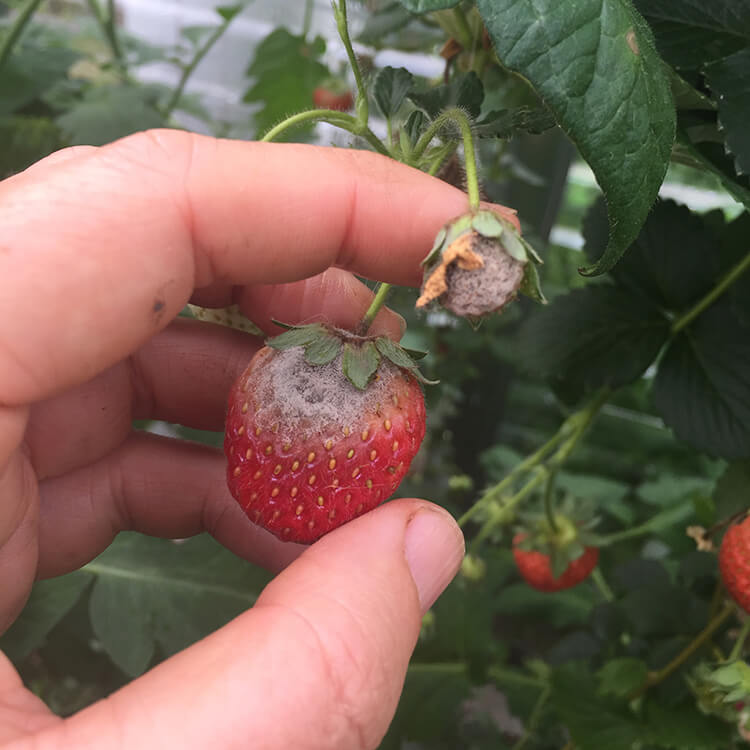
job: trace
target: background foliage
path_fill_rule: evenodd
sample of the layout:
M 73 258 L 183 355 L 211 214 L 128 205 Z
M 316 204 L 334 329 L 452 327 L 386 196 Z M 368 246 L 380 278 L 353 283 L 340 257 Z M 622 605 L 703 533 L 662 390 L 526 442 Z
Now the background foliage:
M 534 1 L 373 0 L 364 7 L 356 36 L 373 108 L 394 149 L 413 148 L 424 129 L 447 108 L 459 105 L 473 120 L 486 196 L 518 207 L 524 229 L 546 261 L 540 271 L 549 306 L 523 300 L 475 330 L 445 314 L 414 315 L 412 290 L 398 290 L 391 301 L 410 321 L 405 345 L 430 350 L 423 369 L 442 384 L 429 390 L 429 431 L 424 450 L 399 494 L 431 497 L 459 516 L 469 511 L 470 562 L 426 618 L 400 706 L 383 748 L 656 749 L 706 750 L 741 746 L 746 717 L 709 696 L 703 674 L 730 656 L 743 656 L 739 614 L 726 605 L 713 551 L 697 549 L 685 527 L 711 527 L 750 507 L 750 42 L 750 7 L 742 0 L 626 0 Z M 246 90 L 237 95 L 255 108 L 251 122 L 222 122 L 185 88 L 193 71 L 238 15 L 243 6 L 218 7 L 214 26 L 184 28 L 176 48 L 159 49 L 118 30 L 113 2 L 65 6 L 62 19 L 37 0 L 4 3 L 0 44 L 0 176 L 11 175 L 65 144 L 102 144 L 141 129 L 194 123 L 208 133 L 259 136 L 294 111 L 310 108 L 315 87 L 352 81 L 327 67 L 326 41 L 303 30 L 275 28 L 246 61 Z M 34 690 L 63 716 L 102 696 L 251 606 L 268 577 L 202 537 L 174 543 L 122 533 L 108 551 L 76 573 L 35 585 L 28 607 L 0 642 Z M 600 566 L 592 579 L 569 591 L 543 595 L 520 582 L 509 549 L 517 512 L 534 506 L 552 475 L 558 497 L 599 518 Z M 446 63 L 442 80 L 421 80 L 402 69 L 377 70 L 372 56 L 381 47 L 433 53 L 442 48 Z M 670 199 L 655 200 L 665 179 L 710 192 L 723 208 L 701 211 Z M 564 445 L 583 414 L 596 420 L 562 452 L 523 471 L 524 459 L 552 439 L 550 451 Z M 156 59 L 177 67 L 176 87 L 140 82 L 139 67 Z M 160 424 L 161 431 L 218 445 L 221 436 Z M 558 243 L 565 230 L 583 234 L 583 252 Z M 284 134 L 295 140 L 320 136 L 309 126 Z M 583 159 L 600 185 L 578 179 Z

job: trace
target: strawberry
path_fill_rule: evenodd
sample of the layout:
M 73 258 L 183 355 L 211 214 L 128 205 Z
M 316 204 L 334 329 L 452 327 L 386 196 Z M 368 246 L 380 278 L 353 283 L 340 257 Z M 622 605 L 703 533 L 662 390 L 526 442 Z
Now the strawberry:
M 229 398 L 224 447 L 228 462 L 228 483 L 230 491 L 251 520 L 285 541 L 310 543 L 357 516 L 373 509 L 392 495 L 407 472 L 425 434 L 424 399 L 418 381 L 418 370 L 404 350 L 388 339 L 360 337 L 319 324 L 291 329 L 260 350 L 233 386 Z
M 350 90 L 339 92 L 325 86 L 319 86 L 314 89 L 313 94 L 313 102 L 316 109 L 330 109 L 340 111 L 348 111 L 352 109 L 354 102 L 354 97 Z
M 554 592 L 570 588 L 580 583 L 587 578 L 596 566 L 598 561 L 599 551 L 598 547 L 584 547 L 581 555 L 570 561 L 558 577 L 553 574 L 550 554 L 534 549 L 526 549 L 521 546 L 528 537 L 524 534 L 517 534 L 513 540 L 513 555 L 520 572 L 525 581 L 532 587 L 545 592 Z
M 750 613 L 750 516 L 740 523 L 730 527 L 724 535 L 719 552 L 719 568 L 722 580 L 728 592 L 734 601 L 746 612 Z

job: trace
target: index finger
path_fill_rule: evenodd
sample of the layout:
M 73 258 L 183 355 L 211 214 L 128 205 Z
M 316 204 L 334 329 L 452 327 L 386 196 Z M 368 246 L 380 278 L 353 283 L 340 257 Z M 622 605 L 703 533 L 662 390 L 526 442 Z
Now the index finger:
M 449 185 L 381 156 L 367 152 L 307 146 L 224 141 L 177 131 L 150 131 L 48 166 L 40 165 L 0 184 L 0 342 L 0 391 L 6 404 L 28 403 L 91 376 L 129 354 L 174 318 L 196 289 L 215 283 L 242 284 L 296 281 L 337 265 L 371 278 L 403 284 L 419 283 L 419 265 L 441 224 L 467 208 L 466 195 Z

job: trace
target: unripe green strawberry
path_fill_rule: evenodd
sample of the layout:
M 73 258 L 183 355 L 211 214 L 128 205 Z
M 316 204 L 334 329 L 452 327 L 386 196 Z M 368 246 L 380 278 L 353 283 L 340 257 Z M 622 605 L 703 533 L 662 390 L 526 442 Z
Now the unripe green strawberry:
M 750 613 L 750 516 L 740 523 L 732 526 L 726 532 L 722 541 L 719 553 L 719 566 L 721 577 L 728 592 L 734 601 L 746 612 Z
M 261 348 L 231 390 L 225 434 L 229 489 L 250 519 L 283 540 L 309 544 L 342 524 L 370 510 L 389 498 L 401 482 L 418 450 L 425 433 L 425 413 L 423 393 L 412 370 L 395 365 L 387 353 L 398 359 L 394 342 L 350 336 L 319 326 L 311 326 L 313 337 L 304 344 Z M 289 340 L 294 344 L 306 329 L 296 329 Z

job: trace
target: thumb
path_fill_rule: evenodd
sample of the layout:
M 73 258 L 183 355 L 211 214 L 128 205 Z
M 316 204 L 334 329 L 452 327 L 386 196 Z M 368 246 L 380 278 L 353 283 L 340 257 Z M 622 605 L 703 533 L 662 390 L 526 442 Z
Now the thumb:
M 168 660 L 117 693 L 45 733 L 53 747 L 56 733 L 64 730 L 66 746 L 81 748 L 161 747 L 278 750 L 294 747 L 306 750 L 367 750 L 377 747 L 388 727 L 400 696 L 407 665 L 418 636 L 422 616 L 454 576 L 464 555 L 462 535 L 452 518 L 442 509 L 416 500 L 400 500 L 389 503 L 340 528 L 308 549 L 270 584 L 252 608 L 209 637 Z

